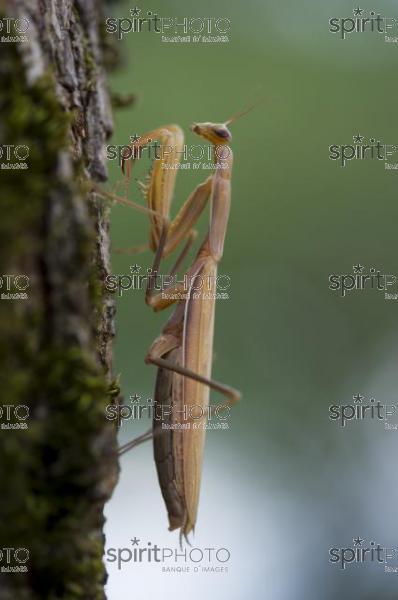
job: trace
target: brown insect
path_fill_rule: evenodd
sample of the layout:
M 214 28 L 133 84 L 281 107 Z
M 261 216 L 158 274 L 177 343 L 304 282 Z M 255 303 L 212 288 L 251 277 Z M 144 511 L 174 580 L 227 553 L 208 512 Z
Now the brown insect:
M 186 537 L 194 529 L 197 518 L 207 417 L 221 405 L 209 407 L 209 390 L 213 389 L 226 395 L 226 408 L 240 399 L 240 392 L 211 378 L 217 271 L 223 252 L 231 201 L 232 150 L 229 145 L 232 138 L 228 125 L 252 107 L 223 123 L 194 123 L 191 130 L 213 144 L 216 163 L 215 172 L 195 189 L 171 222 L 169 216 L 177 169 L 173 168 L 179 162 L 184 141 L 184 134 L 178 125 L 170 125 L 148 132 L 130 145 L 131 152 L 125 155 L 122 166 L 127 182 L 130 178 L 132 165 L 140 149 L 154 139 L 171 149 L 163 159 L 154 162 L 148 182 L 142 185 L 148 208 L 139 207 L 149 214 L 151 223 L 149 246 L 155 253 L 152 275 L 149 279 L 146 294 L 146 303 L 158 312 L 176 302 L 176 307 L 161 332 L 149 349 L 145 361 L 158 367 L 155 391 L 155 416 L 151 430 L 120 448 L 120 454 L 153 437 L 155 459 L 159 482 L 168 513 L 170 530 L 178 529 Z M 187 274 L 188 290 L 183 282 L 176 283 L 173 279 L 197 235 L 192 228 L 208 203 L 210 203 L 210 222 L 208 231 Z M 161 260 L 175 250 L 185 240 L 184 246 L 168 278 L 169 283 L 156 290 L 152 284 L 157 277 Z M 190 414 L 199 410 L 200 418 L 187 420 L 183 415 Z M 206 290 L 196 288 L 197 281 L 208 282 Z M 163 412 L 162 419 L 155 418 L 159 412 Z M 171 411 L 162 411 L 166 407 L 171 407 Z

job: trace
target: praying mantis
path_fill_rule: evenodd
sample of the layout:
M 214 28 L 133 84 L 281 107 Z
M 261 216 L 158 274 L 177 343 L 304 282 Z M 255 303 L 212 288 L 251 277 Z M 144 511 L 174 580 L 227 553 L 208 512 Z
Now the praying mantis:
M 197 518 L 206 428 L 206 415 L 217 407 L 209 406 L 210 388 L 226 396 L 226 406 L 234 405 L 240 398 L 240 393 L 231 387 L 213 380 L 211 376 L 215 311 L 215 284 L 218 266 L 222 257 L 230 209 L 233 154 L 229 144 L 232 138 L 228 125 L 254 107 L 250 107 L 223 123 L 193 123 L 191 130 L 213 145 L 216 163 L 214 172 L 192 192 L 173 220 L 169 220 L 177 169 L 173 168 L 179 162 L 184 139 L 183 130 L 177 125 L 170 125 L 152 130 L 130 144 L 133 154 L 124 155 L 122 169 L 129 182 L 133 162 L 138 150 L 146 146 L 154 138 L 172 150 L 160 161 L 155 160 L 147 183 L 141 184 L 147 204 L 146 211 L 150 218 L 150 231 L 149 246 L 155 255 L 151 274 L 156 278 L 162 260 L 173 252 L 181 243 L 185 242 L 169 276 L 175 275 L 186 257 L 196 237 L 193 227 L 206 207 L 210 203 L 210 219 L 208 231 L 187 273 L 188 289 L 184 289 L 184 283 L 172 281 L 155 291 L 149 277 L 145 296 L 147 304 L 157 312 L 175 303 L 175 308 L 159 335 L 149 348 L 144 361 L 158 368 L 154 396 L 155 406 L 171 406 L 173 411 L 161 420 L 154 419 L 152 429 L 120 448 L 120 455 L 141 443 L 153 438 L 155 460 L 160 487 L 167 510 L 170 530 L 178 529 L 185 538 L 194 530 Z M 196 426 L 183 429 L 174 426 L 181 422 L 181 415 L 193 408 L 199 408 L 203 416 Z M 197 278 L 210 282 L 210 289 L 194 291 Z M 222 147 L 223 152 L 215 151 Z

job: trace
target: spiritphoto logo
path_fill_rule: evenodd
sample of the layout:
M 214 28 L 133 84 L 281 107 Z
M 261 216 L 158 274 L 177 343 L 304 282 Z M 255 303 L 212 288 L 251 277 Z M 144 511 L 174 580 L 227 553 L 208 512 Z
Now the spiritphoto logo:
M 24 300 L 28 298 L 27 290 L 29 287 L 29 278 L 27 275 L 19 274 L 16 275 L 12 274 L 5 274 L 0 276 L 0 300 Z
M 393 144 L 385 144 L 373 137 L 369 138 L 367 144 L 365 137 L 359 133 L 353 136 L 353 144 L 329 145 L 329 160 L 338 161 L 341 167 L 345 167 L 352 161 L 376 160 L 381 161 L 386 161 L 392 157 L 397 151 L 397 146 Z M 384 164 L 386 169 L 398 169 L 398 165 L 388 163 Z
M 25 405 L 10 405 L 4 404 L 0 406 L 0 430 L 24 430 L 28 429 L 29 407 Z
M 367 542 L 359 536 L 353 538 L 352 545 L 345 547 L 334 547 L 329 549 L 329 562 L 334 565 L 338 566 L 342 570 L 346 570 L 348 566 L 359 565 L 365 565 L 374 564 L 384 566 L 384 573 L 398 573 L 398 566 L 392 563 L 397 563 L 397 547 L 388 547 L 372 541 Z
M 144 12 L 138 6 L 130 10 L 128 17 L 115 17 L 106 19 L 106 31 L 110 34 L 116 35 L 118 40 L 122 40 L 127 34 L 138 34 L 144 32 L 159 35 L 162 42 L 169 43 L 228 43 L 231 26 L 230 18 L 222 17 L 161 16 L 150 10 Z
M 140 538 L 134 537 L 129 545 L 125 547 L 116 547 L 108 548 L 105 553 L 105 558 L 106 562 L 116 566 L 119 571 L 125 569 L 127 565 L 134 567 L 143 563 L 152 563 L 153 565 L 160 566 L 163 573 L 228 573 L 228 564 L 231 557 L 231 553 L 226 547 L 204 547 L 174 548 L 158 546 L 157 544 L 149 541 L 142 545 Z
M 353 16 L 349 17 L 333 17 L 329 19 L 329 29 L 330 33 L 338 35 L 342 40 L 346 40 L 350 36 L 356 34 L 363 34 L 367 33 L 384 34 L 386 42 L 398 41 L 391 37 L 389 34 L 396 31 L 398 20 L 394 17 L 388 17 L 378 14 L 376 10 L 366 10 L 359 6 L 353 9 Z
M 107 275 L 105 282 L 105 286 L 108 291 L 112 293 L 117 293 L 120 298 L 124 293 L 136 290 L 148 289 L 152 292 L 160 294 L 162 299 L 167 299 L 175 301 L 186 300 L 192 296 L 195 300 L 199 298 L 221 300 L 229 299 L 229 295 L 228 291 L 231 285 L 231 279 L 228 275 L 218 274 L 215 276 L 204 276 L 200 275 L 190 276 L 186 274 L 181 278 L 177 274 L 167 275 L 163 275 L 148 268 L 145 275 L 140 274 L 141 266 L 137 264 L 130 266 L 130 274 L 115 274 Z
M 17 548 L 13 547 L 4 547 L 0 549 L 0 573 L 24 573 L 28 572 L 29 550 L 25 548 L 21 547 Z
M 0 42 L 5 43 L 22 43 L 28 41 L 28 36 L 24 34 L 28 32 L 30 26 L 30 22 L 26 17 L 14 18 L 4 17 L 0 19 Z
M 387 300 L 398 299 L 398 293 L 389 293 L 386 291 L 396 284 L 397 279 L 395 275 L 391 274 L 385 274 L 373 267 L 368 270 L 362 265 L 358 263 L 352 267 L 353 273 L 339 274 L 333 274 L 329 275 L 329 289 L 339 294 L 343 299 L 348 293 L 361 292 L 372 290 L 380 292 L 384 292 L 384 298 Z
M 393 404 L 383 404 L 374 397 L 370 397 L 366 398 L 363 394 L 358 393 L 352 397 L 352 401 L 347 404 L 329 406 L 329 419 L 337 423 L 343 428 L 347 427 L 347 423 L 368 421 L 375 421 L 384 423 L 385 430 L 398 430 L 398 424 L 388 422 L 397 416 L 397 406 Z
M 219 429 L 229 429 L 227 421 L 230 415 L 230 406 L 227 404 L 219 404 L 205 407 L 198 405 L 189 404 L 180 406 L 174 406 L 170 404 L 160 404 L 155 402 L 152 398 L 148 398 L 143 401 L 140 395 L 136 393 L 129 397 L 130 404 L 107 404 L 105 413 L 108 420 L 115 421 L 119 428 L 126 422 L 137 420 L 148 419 L 152 421 L 158 421 L 162 423 L 162 430 Z
M 28 145 L 15 145 L 5 144 L 0 146 L 0 168 L 3 170 L 24 170 L 28 169 L 29 149 Z
M 130 137 L 130 144 L 119 145 L 111 144 L 107 145 L 106 150 L 107 160 L 113 161 L 117 161 L 120 167 L 123 161 L 147 159 L 151 161 L 161 161 L 161 166 L 163 170 L 193 170 L 202 169 L 206 170 L 223 169 L 228 168 L 227 160 L 231 153 L 229 146 L 225 145 L 220 145 L 184 144 L 180 147 L 172 145 L 161 144 L 156 140 L 147 137 L 146 144 L 141 147 L 137 145 L 141 136 L 134 134 Z

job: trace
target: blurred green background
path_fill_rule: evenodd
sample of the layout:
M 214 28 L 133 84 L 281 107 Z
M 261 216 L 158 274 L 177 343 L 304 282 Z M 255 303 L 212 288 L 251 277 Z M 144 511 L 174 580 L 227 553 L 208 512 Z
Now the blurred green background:
M 230 299 L 217 303 L 213 377 L 243 391 L 243 400 L 231 414 L 230 430 L 208 433 L 198 525 L 193 545 L 229 547 L 232 555 L 228 574 L 164 575 L 156 565 L 127 565 L 121 573 L 109 563 L 109 599 L 166 597 L 199 599 L 204 596 L 232 600 L 267 598 L 273 600 L 396 599 L 396 576 L 385 574 L 377 564 L 350 565 L 344 572 L 329 563 L 329 547 L 350 547 L 354 536 L 389 546 L 398 545 L 396 462 L 398 433 L 385 431 L 378 421 L 349 423 L 345 430 L 329 419 L 328 406 L 352 403 L 352 396 L 359 392 L 389 405 L 396 402 L 398 337 L 397 306 L 377 291 L 355 292 L 343 298 L 328 289 L 328 276 L 333 273 L 349 274 L 356 263 L 398 275 L 396 232 L 398 220 L 397 171 L 386 171 L 382 160 L 353 161 L 344 169 L 328 158 L 330 144 L 350 144 L 357 133 L 393 144 L 397 141 L 397 44 L 386 44 L 382 34 L 354 34 L 344 41 L 329 32 L 329 17 L 351 17 L 354 6 L 343 1 L 248 0 L 242 3 L 228 1 L 149 1 L 138 4 L 144 14 L 148 9 L 160 16 L 229 17 L 232 24 L 229 44 L 163 44 L 158 34 L 127 34 L 120 44 L 126 63 L 110 80 L 113 92 L 137 94 L 135 107 L 116 111 L 113 144 L 127 144 L 130 136 L 170 122 L 182 125 L 188 145 L 199 143 L 188 127 L 194 121 L 222 121 L 262 95 L 264 102 L 232 126 L 234 159 L 231 214 L 220 273 L 231 275 Z M 166 546 L 178 546 L 178 534 L 168 532 L 166 513 L 158 486 L 149 443 L 123 457 L 120 483 L 108 507 L 107 546 L 128 546 L 134 536 Z M 120 373 L 125 403 L 134 392 L 144 399 L 152 396 L 156 371 L 143 363 L 144 354 L 167 318 L 165 313 L 154 315 L 145 305 L 143 291 L 130 291 L 118 300 L 115 372 Z M 115 205 L 111 212 L 113 248 L 145 244 L 149 230 L 146 216 Z M 209 171 L 180 171 L 177 180 L 174 211 Z M 129 275 L 129 266 L 137 262 L 144 270 L 152 264 L 150 252 L 134 257 L 112 255 L 112 272 Z M 366 14 L 372 9 L 385 16 L 398 17 L 397 3 L 379 0 L 376 7 L 367 0 L 360 3 Z M 120 439 L 125 442 L 150 426 L 146 421 L 123 426 Z M 116 4 L 112 16 L 128 18 L 131 4 Z M 116 163 L 110 161 L 111 186 L 121 177 Z M 200 231 L 206 231 L 207 215 L 201 221 Z M 138 189 L 133 186 L 131 197 L 139 200 Z

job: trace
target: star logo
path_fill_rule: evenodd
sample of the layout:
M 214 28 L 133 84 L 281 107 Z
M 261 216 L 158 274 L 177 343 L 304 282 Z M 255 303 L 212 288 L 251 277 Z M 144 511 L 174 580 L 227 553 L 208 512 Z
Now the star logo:
M 359 393 L 355 396 L 353 396 L 353 398 L 354 402 L 360 404 L 364 398 L 364 396 L 363 396 Z
M 364 540 L 362 539 L 359 536 L 355 539 L 353 539 L 354 545 L 355 546 L 357 547 L 362 546 Z
M 141 11 L 138 7 L 134 7 L 136 8 L 130 9 L 130 13 L 132 17 L 139 16 L 139 15 Z
M 139 273 L 141 268 L 142 267 L 137 264 L 133 264 L 135 265 L 130 266 L 130 272 L 133 273 Z
M 353 11 L 355 16 L 362 16 L 363 11 L 364 10 L 359 7 L 358 7 Z
M 360 144 L 361 144 L 364 138 L 364 136 L 362 136 L 359 134 L 355 135 L 357 136 L 353 136 L 353 139 L 355 143 Z
M 354 273 L 357 274 L 361 274 L 364 268 L 365 267 L 359 264 L 354 266 L 353 267 Z
M 132 135 L 134 136 L 130 136 L 130 142 L 133 143 L 137 143 L 135 142 L 139 141 L 140 138 L 141 137 L 136 134 Z
M 131 540 L 133 546 L 136 545 L 138 546 L 139 544 L 140 539 L 139 539 L 135 537 L 132 539 Z
M 139 396 L 136 392 L 135 394 L 130 396 L 130 400 L 133 402 L 137 402 L 141 397 L 142 396 Z

